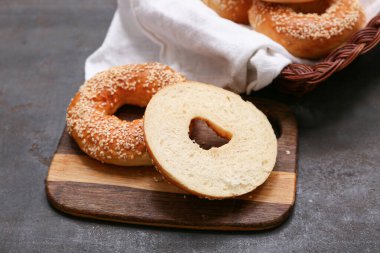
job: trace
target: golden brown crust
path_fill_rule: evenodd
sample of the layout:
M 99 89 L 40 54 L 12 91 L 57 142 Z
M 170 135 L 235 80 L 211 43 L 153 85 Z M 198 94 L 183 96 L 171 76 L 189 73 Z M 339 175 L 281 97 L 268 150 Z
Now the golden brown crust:
M 128 104 L 145 107 L 153 95 L 160 89 L 165 86 L 174 84 L 185 80 L 184 77 L 167 66 L 157 63 L 146 63 L 114 67 L 106 71 L 97 74 L 86 82 L 80 89 L 71 102 L 67 110 L 67 129 L 69 133 L 74 139 L 82 150 L 90 156 L 102 162 L 120 165 L 129 166 L 146 165 L 151 163 L 146 151 L 143 133 L 143 119 L 136 119 L 131 122 L 123 121 L 113 115 L 121 105 Z
M 249 24 L 248 15 L 248 11 L 252 4 L 252 0 L 203 0 L 204 3 L 214 10 L 222 17 L 228 19 L 237 23 L 248 24 Z
M 365 18 L 362 8 L 357 0 L 321 0 L 316 2 L 299 4 L 281 4 L 269 3 L 258 0 L 253 0 L 253 4 L 249 12 L 249 18 L 251 26 L 257 31 L 266 35 L 285 47 L 291 54 L 298 57 L 312 59 L 317 59 L 325 56 L 334 49 L 346 41 L 357 31 L 364 26 Z

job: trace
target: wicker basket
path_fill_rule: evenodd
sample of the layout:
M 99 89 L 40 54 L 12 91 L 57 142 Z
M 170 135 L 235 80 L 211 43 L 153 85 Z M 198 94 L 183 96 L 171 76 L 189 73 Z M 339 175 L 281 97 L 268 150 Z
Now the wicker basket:
M 347 43 L 336 49 L 332 52 L 320 62 L 312 66 L 304 64 L 290 64 L 283 69 L 280 75 L 275 81 L 280 87 L 282 91 L 299 96 L 308 93 L 317 87 L 325 80 L 334 73 L 341 70 L 347 66 L 360 55 L 366 53 L 377 45 L 380 41 L 380 13 L 369 22 L 367 26 L 356 33 Z

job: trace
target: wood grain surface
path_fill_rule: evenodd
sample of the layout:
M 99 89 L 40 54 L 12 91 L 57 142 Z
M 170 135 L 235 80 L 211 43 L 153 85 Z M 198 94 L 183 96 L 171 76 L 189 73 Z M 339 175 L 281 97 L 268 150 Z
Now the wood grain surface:
M 296 179 L 297 127 L 296 122 L 290 110 L 283 105 L 265 100 L 256 99 L 252 101 L 268 116 L 278 137 L 278 154 L 275 168 L 266 182 L 255 190 L 247 194 L 233 199 L 221 200 L 206 200 L 197 198 L 170 184 L 151 166 L 141 167 L 125 167 L 103 164 L 89 157 L 82 152 L 68 134 L 64 132 L 56 152 L 53 158 L 46 181 L 46 188 L 48 199 L 52 205 L 63 212 L 78 216 L 129 223 L 171 227 L 218 230 L 260 230 L 275 227 L 285 220 L 295 203 Z M 218 136 L 202 121 L 197 121 L 190 135 L 202 148 L 224 145 L 227 141 Z M 116 114 L 121 118 L 127 120 L 142 116 L 143 110 L 129 106 L 121 109 Z

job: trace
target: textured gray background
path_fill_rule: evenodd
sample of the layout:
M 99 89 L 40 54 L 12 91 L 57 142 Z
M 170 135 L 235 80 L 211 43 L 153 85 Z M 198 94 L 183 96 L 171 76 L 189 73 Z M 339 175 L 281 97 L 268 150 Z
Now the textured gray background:
M 300 127 L 299 154 L 299 170 L 296 207 L 288 221 L 277 229 L 265 232 L 233 233 L 203 232 L 153 228 L 94 221 L 75 218 L 56 212 L 47 202 L 44 190 L 44 180 L 52 156 L 64 125 L 65 109 L 70 99 L 83 80 L 83 64 L 86 57 L 101 44 L 116 6 L 115 1 L 99 0 L 63 0 L 59 1 L 37 0 L 0 0 L 0 252 L 147 252 L 151 251 L 172 252 L 282 252 L 303 251 L 380 252 L 379 236 L 380 218 L 379 211 L 380 127 L 380 47 L 356 61 L 347 69 L 331 78 L 323 88 L 300 99 L 296 99 L 279 94 L 272 87 L 260 92 L 260 96 L 275 98 L 291 105 L 296 113 Z

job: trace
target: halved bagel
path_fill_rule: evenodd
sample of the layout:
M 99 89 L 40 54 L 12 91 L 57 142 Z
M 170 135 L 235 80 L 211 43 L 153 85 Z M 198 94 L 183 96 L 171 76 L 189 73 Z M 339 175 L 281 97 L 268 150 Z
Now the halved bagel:
M 179 85 L 165 87 L 154 96 L 147 106 L 144 117 L 144 131 L 147 149 L 157 169 L 171 182 L 181 188 L 200 197 L 219 199 L 241 195 L 251 191 L 260 185 L 267 179 L 275 164 L 277 152 L 277 141 L 271 125 L 264 114 L 255 107 L 252 103 L 243 101 L 240 96 L 226 90 L 209 85 L 195 82 L 186 82 Z M 189 137 L 189 127 L 193 119 L 202 119 L 216 132 L 230 141 L 226 144 L 218 148 L 214 147 L 208 150 L 203 149 Z

